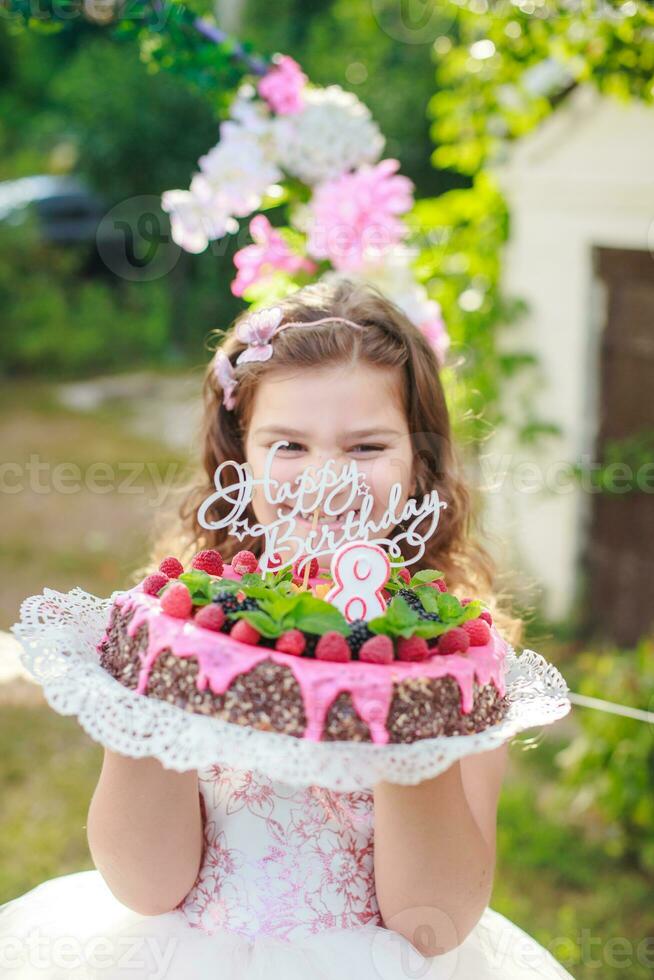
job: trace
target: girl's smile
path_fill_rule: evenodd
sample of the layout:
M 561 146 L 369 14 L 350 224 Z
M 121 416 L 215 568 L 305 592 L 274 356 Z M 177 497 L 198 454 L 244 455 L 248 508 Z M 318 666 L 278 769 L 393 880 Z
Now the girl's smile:
M 360 508 L 351 508 L 347 511 L 344 511 L 336 516 L 320 513 L 318 517 L 318 526 L 326 526 L 330 528 L 338 528 L 344 525 L 347 513 L 357 514 Z M 304 515 L 300 512 L 294 516 L 299 526 L 313 526 L 314 515 L 310 514 Z M 282 505 L 279 509 L 282 516 L 292 513 L 292 508 L 286 505 Z

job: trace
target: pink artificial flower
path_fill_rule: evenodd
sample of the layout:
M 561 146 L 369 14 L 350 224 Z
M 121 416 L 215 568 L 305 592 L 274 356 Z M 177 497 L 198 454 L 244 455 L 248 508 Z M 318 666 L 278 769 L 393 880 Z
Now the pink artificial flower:
M 294 59 L 287 55 L 280 55 L 272 66 L 259 82 L 257 88 L 258 93 L 268 104 L 273 111 L 280 115 L 288 115 L 298 113 L 303 107 L 302 91 L 308 79 Z
M 277 331 L 283 317 L 283 313 L 280 307 L 274 306 L 257 311 L 238 324 L 236 328 L 236 334 L 239 340 L 248 344 L 248 348 L 239 354 L 236 363 L 268 360 L 272 356 L 273 348 L 270 341 Z
M 401 241 L 407 234 L 407 226 L 395 216 L 404 213 L 412 207 L 413 182 L 407 177 L 394 174 L 400 165 L 399 160 L 388 158 L 375 165 L 363 165 L 357 170 L 321 184 L 316 188 L 311 205 L 312 220 L 306 249 L 315 258 L 329 260 L 337 270 L 354 272 L 360 270 L 365 258 L 379 254 Z
M 237 384 L 233 368 L 229 358 L 224 351 L 218 349 L 215 354 L 213 370 L 216 378 L 223 390 L 223 403 L 228 410 L 233 410 L 235 403 L 234 390 Z
M 278 231 L 274 229 L 264 214 L 258 214 L 250 221 L 249 230 L 255 243 L 239 250 L 234 256 L 234 263 L 238 271 L 230 286 L 233 295 L 241 297 L 248 288 L 276 270 L 280 270 L 293 274 L 299 271 L 316 272 L 316 266 L 313 262 L 292 252 Z

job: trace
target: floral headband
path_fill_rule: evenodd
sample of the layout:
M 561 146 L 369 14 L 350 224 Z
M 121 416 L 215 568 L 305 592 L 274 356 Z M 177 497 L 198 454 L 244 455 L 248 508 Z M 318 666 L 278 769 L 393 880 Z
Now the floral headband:
M 363 329 L 362 325 L 343 317 L 334 315 L 311 321 L 291 321 L 282 323 L 283 312 L 280 307 L 276 306 L 256 311 L 236 326 L 236 337 L 249 346 L 240 353 L 235 363 L 267 361 L 273 355 L 272 336 L 291 326 L 311 326 L 332 321 L 343 322 L 359 330 Z M 228 410 L 232 410 L 235 405 L 234 391 L 238 383 L 230 359 L 224 351 L 220 349 L 215 353 L 213 370 L 216 378 L 223 390 L 223 403 Z

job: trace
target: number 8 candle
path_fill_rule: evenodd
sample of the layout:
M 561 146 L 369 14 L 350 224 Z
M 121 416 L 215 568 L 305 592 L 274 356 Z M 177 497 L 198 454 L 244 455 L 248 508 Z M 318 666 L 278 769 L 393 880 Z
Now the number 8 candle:
M 376 544 L 356 542 L 348 542 L 334 553 L 331 563 L 331 572 L 334 584 L 324 599 L 339 608 L 348 622 L 358 619 L 369 620 L 384 613 L 387 604 L 383 596 L 383 589 L 390 576 L 390 562 L 384 550 Z

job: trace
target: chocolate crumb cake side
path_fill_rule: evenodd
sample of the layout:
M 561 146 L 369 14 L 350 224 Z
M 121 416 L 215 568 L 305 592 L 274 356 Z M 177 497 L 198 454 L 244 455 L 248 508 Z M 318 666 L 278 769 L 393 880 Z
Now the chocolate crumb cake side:
M 270 614 L 269 590 L 277 587 L 286 599 L 302 595 L 297 582 L 281 574 L 271 582 L 214 562 L 211 572 L 196 568 L 151 583 L 158 573 L 115 598 L 106 632 L 98 646 L 100 665 L 125 687 L 188 711 L 259 729 L 317 741 L 408 743 L 427 738 L 478 733 L 502 720 L 508 709 L 504 678 L 506 645 L 479 603 L 461 603 L 432 582 L 415 581 L 413 592 L 403 574 L 388 591 L 392 613 L 368 623 L 339 623 L 340 612 L 318 597 L 321 584 L 310 578 L 315 595 L 305 591 L 295 608 L 310 609 L 311 620 L 298 616 L 268 630 L 261 613 Z M 326 629 L 317 629 L 316 611 L 326 611 Z M 191 601 L 179 601 L 182 588 Z M 177 592 L 174 604 L 163 598 Z M 303 621 L 312 629 L 300 629 Z

